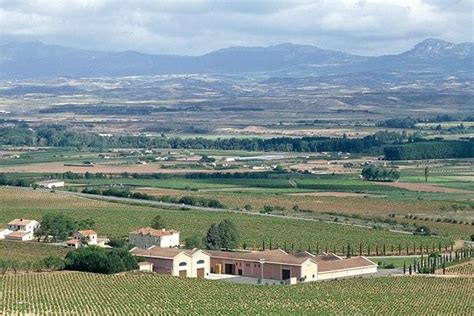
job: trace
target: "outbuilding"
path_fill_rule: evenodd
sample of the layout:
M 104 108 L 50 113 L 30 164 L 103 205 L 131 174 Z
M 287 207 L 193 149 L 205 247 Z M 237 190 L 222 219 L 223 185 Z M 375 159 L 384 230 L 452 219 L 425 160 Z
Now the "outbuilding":
M 37 185 L 42 188 L 53 189 L 57 188 L 61 188 L 65 186 L 65 182 L 61 180 L 44 180 L 46 181 L 41 181 L 34 183 Z
M 130 251 L 132 255 L 144 258 L 148 262 L 152 263 L 154 272 L 165 274 L 169 274 L 175 276 L 187 277 L 208 278 L 210 271 L 210 257 L 208 253 L 200 249 L 187 250 L 175 248 L 163 248 L 154 246 L 147 249 L 138 248 L 134 248 Z

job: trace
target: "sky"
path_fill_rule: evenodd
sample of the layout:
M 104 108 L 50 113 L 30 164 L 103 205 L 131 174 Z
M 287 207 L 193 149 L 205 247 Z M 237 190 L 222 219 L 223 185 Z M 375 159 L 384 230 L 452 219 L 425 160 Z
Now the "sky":
M 247 0 L 243 1 L 207 0 L 170 1 L 135 0 L 0 0 L 0 41 L 35 41 L 87 49 L 114 51 L 134 50 L 147 53 L 160 54 L 201 55 L 217 49 L 233 46 L 267 46 L 283 43 L 306 44 L 363 55 L 377 55 L 399 53 L 407 50 L 425 38 L 437 38 L 454 42 L 474 41 L 474 0 L 357 0 L 269 1 Z

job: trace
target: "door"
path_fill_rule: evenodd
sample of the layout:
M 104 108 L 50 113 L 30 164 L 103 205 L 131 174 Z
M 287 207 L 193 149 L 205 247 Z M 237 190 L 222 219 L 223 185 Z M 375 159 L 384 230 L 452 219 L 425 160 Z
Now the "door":
M 197 271 L 197 277 L 200 278 L 204 278 L 205 276 L 205 269 L 203 268 L 198 268 Z
M 224 273 L 227 274 L 232 274 L 233 276 L 234 272 L 234 265 L 232 264 L 225 264 L 224 269 Z
M 182 277 L 187 277 L 187 270 L 180 270 L 179 272 L 179 276 Z
M 243 270 L 242 269 L 238 269 L 238 275 L 243 275 Z
M 282 269 L 282 280 L 286 280 L 291 278 L 291 270 L 287 269 Z

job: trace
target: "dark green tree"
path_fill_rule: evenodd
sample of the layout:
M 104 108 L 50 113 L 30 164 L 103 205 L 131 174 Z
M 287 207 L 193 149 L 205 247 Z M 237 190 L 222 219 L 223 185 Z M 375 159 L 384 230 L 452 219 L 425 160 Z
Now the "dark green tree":
M 202 246 L 202 238 L 196 235 L 192 235 L 184 239 L 185 248 L 188 249 L 201 248 Z
M 74 232 L 78 230 L 78 225 L 75 221 L 68 217 L 62 214 L 45 214 L 41 220 L 41 225 L 36 234 L 40 239 L 42 236 L 44 241 L 49 241 L 50 237 L 52 242 L 63 241 L 73 234 Z
M 165 223 L 163 219 L 160 215 L 156 215 L 152 220 L 151 224 L 151 228 L 156 229 L 161 229 L 165 228 Z

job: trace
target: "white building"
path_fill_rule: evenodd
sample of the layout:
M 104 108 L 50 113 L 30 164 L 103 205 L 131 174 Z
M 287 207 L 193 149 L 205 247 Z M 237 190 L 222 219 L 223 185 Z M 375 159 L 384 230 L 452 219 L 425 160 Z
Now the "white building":
M 208 278 L 210 271 L 210 257 L 208 253 L 200 249 L 187 250 L 175 248 L 162 248 L 154 246 L 147 249 L 133 248 L 130 252 L 135 256 L 145 258 L 146 261 L 152 264 L 152 268 L 154 272 L 173 275 L 174 276 L 187 277 Z
M 46 188 L 51 189 L 63 187 L 65 186 L 65 182 L 60 180 L 44 180 L 46 181 L 41 181 L 34 183 L 37 185 L 43 188 Z
M 153 246 L 162 247 L 160 248 L 179 247 L 180 241 L 179 232 L 172 230 L 160 229 L 162 230 L 153 229 L 149 227 L 145 227 L 129 233 L 129 242 L 139 248 L 148 248 Z
M 104 237 L 105 238 L 98 237 L 97 233 L 93 230 L 80 230 L 76 232 L 75 232 L 72 239 L 66 241 L 66 243 L 67 247 L 74 248 L 78 248 L 83 246 L 92 245 L 93 245 L 101 247 L 108 247 L 105 245 L 107 241 L 108 243 L 108 239 Z
M 24 241 L 28 241 L 33 239 L 35 233 L 40 226 L 40 223 L 34 220 L 22 219 L 15 219 L 7 224 L 7 229 L 0 231 L 0 239 L 19 240 Z

